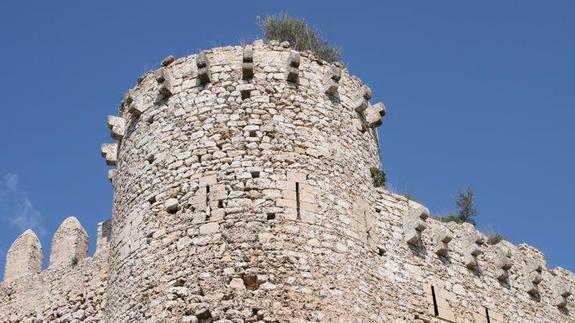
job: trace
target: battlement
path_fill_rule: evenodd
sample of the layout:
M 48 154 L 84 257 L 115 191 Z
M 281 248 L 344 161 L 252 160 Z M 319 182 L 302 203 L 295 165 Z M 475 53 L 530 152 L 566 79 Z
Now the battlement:
M 88 235 L 76 217 L 71 216 L 64 220 L 54 235 L 52 241 L 52 245 L 49 265 L 48 270 L 65 268 L 77 266 L 88 258 Z M 14 242 L 11 246 L 6 256 L 6 261 L 4 275 L 4 282 L 8 282 L 32 275 L 39 275 L 42 271 L 42 265 L 44 257 L 41 244 L 33 230 L 25 230 Z M 101 253 L 105 249 L 109 248 L 110 226 L 110 220 L 98 224 L 97 248 L 95 254 Z
M 566 321 L 571 314 L 566 308 L 575 306 L 575 299 L 569 296 L 575 291 L 575 274 L 562 268 L 548 269 L 544 256 L 539 250 L 526 244 L 515 245 L 505 240 L 492 245 L 487 243 L 487 237 L 469 224 L 443 223 L 431 218 L 427 209 L 418 203 L 408 200 L 401 196 L 392 195 L 402 206 L 403 210 L 398 212 L 398 216 L 391 233 L 404 236 L 402 240 L 388 240 L 383 243 L 386 249 L 400 255 L 405 266 L 418 264 L 425 267 L 420 285 L 429 298 L 430 311 L 421 316 L 432 318 L 439 305 L 439 317 L 452 321 L 460 321 L 464 311 L 469 311 L 469 318 L 474 318 L 476 322 L 483 322 L 487 308 L 493 323 L 493 317 L 499 317 L 501 322 L 524 321 L 517 316 L 516 302 L 548 308 L 531 318 L 532 321 L 545 321 L 550 317 L 563 317 Z M 431 296 L 429 286 L 434 286 L 435 302 Z M 438 293 L 443 293 L 445 299 L 437 300 Z M 376 207 L 383 208 L 386 204 L 382 200 Z M 465 305 L 464 298 L 473 306 Z M 488 292 L 489 297 L 484 297 L 483 292 Z

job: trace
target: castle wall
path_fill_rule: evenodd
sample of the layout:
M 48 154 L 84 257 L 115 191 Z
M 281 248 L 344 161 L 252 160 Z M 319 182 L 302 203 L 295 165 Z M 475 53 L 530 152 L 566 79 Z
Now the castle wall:
M 105 304 L 105 293 L 108 277 L 108 261 L 109 249 L 105 241 L 105 236 L 99 236 L 99 247 L 92 258 L 78 253 L 78 248 L 74 247 L 77 235 L 69 230 L 75 228 L 84 231 L 75 219 L 70 218 L 64 222 L 55 236 L 52 247 L 52 257 L 54 261 L 48 269 L 40 272 L 41 258 L 39 263 L 37 272 L 21 272 L 17 275 L 8 277 L 0 284 L 0 322 L 12 323 L 21 322 L 99 322 L 103 320 L 103 316 Z M 60 260 L 71 259 L 76 256 L 74 263 Z M 20 246 L 20 238 L 12 246 Z M 65 231 L 71 234 L 68 236 L 64 235 Z M 41 254 L 41 248 L 38 243 L 38 249 Z
M 16 241 L 8 254 L 5 281 L 0 284 L 0 321 L 207 322 L 543 322 L 575 322 L 575 274 L 560 268 L 548 269 L 542 253 L 532 247 L 503 241 L 492 245 L 469 224 L 442 223 L 432 219 L 424 205 L 374 186 L 369 168 L 381 166 L 376 128 L 386 112 L 383 104 L 370 104 L 371 90 L 340 65 L 319 61 L 309 53 L 295 53 L 285 44 L 256 42 L 252 45 L 217 48 L 181 59 L 165 58 L 160 69 L 143 75 L 121 104 L 119 114 L 107 119 L 114 142 L 101 146 L 114 190 L 113 222 L 99 226 L 96 255 L 86 259 L 87 235 L 76 219 L 66 219 L 54 236 L 49 268 L 41 273 L 42 249 L 34 234 L 28 231 Z

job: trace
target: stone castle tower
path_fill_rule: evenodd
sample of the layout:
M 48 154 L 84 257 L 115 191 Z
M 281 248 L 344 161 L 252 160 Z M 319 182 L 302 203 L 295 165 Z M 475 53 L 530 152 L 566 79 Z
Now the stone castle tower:
M 121 104 L 119 114 L 107 120 L 116 143 L 101 146 L 114 190 L 113 219 L 99 225 L 96 253 L 87 258 L 87 234 L 75 217 L 65 220 L 53 239 L 49 267 L 42 272 L 42 248 L 34 233 L 28 230 L 17 239 L 8 253 L 4 281 L 0 286 L 0 322 L 469 322 L 575 322 L 575 302 L 570 295 L 575 286 L 575 274 L 560 268 L 548 269 L 542 254 L 533 247 L 502 242 L 492 245 L 470 225 L 444 224 L 430 218 L 428 210 L 420 204 L 374 186 L 369 169 L 381 165 L 376 128 L 387 111 L 382 103 L 370 104 L 371 90 L 342 66 L 321 61 L 308 52 L 296 53 L 285 43 L 255 41 L 254 45 L 216 48 L 180 59 L 166 58 L 158 70 L 143 75 Z

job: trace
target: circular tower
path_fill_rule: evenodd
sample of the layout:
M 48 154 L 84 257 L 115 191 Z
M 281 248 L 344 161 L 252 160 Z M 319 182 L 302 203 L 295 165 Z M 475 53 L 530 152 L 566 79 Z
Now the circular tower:
M 183 58 L 166 57 L 158 70 L 144 74 L 122 102 L 118 116 L 109 117 L 108 124 L 117 143 L 103 145 L 102 152 L 108 163 L 117 167 L 110 171 L 114 192 L 110 279 L 107 295 L 106 319 L 111 322 L 209 322 L 224 319 L 240 322 L 366 320 L 384 310 L 371 265 L 382 252 L 374 219 L 379 212 L 373 206 L 378 195 L 369 169 L 381 165 L 376 128 L 386 110 L 382 104 L 370 104 L 371 90 L 340 65 L 318 60 L 309 52 L 295 52 L 285 43 L 257 41 L 253 45 L 216 48 Z

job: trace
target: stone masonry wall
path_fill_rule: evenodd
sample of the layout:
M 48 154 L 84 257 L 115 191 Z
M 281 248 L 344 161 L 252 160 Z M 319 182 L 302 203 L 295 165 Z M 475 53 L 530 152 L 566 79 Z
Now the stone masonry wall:
M 28 230 L 15 241 L 8 254 L 4 280 L 0 285 L 0 322 L 102 322 L 105 303 L 105 293 L 108 277 L 108 260 L 109 250 L 106 233 L 99 230 L 98 247 L 93 257 L 87 257 L 87 236 L 84 230 L 75 218 L 71 217 L 62 224 L 54 236 L 52 243 L 52 251 L 49 268 L 41 272 L 42 258 L 42 250 L 39 242 L 32 231 Z M 19 265 L 22 263 L 33 263 L 32 268 Z M 21 243 L 29 240 L 35 241 L 32 245 Z M 12 264 L 18 265 L 12 268 Z
M 27 231 L 16 241 L 8 254 L 5 281 L 0 286 L 0 321 L 15 322 L 25 321 L 185 322 L 575 322 L 575 274 L 560 268 L 548 269 L 542 254 L 530 246 L 500 242 L 492 246 L 472 226 L 434 221 L 423 205 L 373 186 L 369 168 L 381 166 L 376 128 L 387 111 L 382 103 L 370 104 L 371 90 L 339 64 L 328 64 L 307 53 L 293 52 L 286 43 L 256 41 L 253 45 L 216 48 L 183 58 L 166 57 L 159 69 L 145 74 L 127 94 L 117 115 L 107 118 L 114 142 L 101 146 L 114 190 L 113 222 L 102 226 L 95 257 L 85 259 L 88 238 L 76 219 L 67 219 L 55 235 L 49 269 L 41 273 L 41 247 L 34 234 Z

